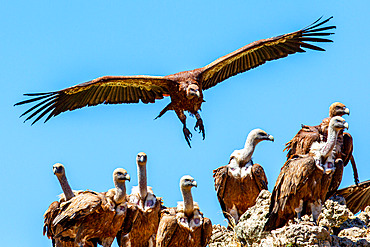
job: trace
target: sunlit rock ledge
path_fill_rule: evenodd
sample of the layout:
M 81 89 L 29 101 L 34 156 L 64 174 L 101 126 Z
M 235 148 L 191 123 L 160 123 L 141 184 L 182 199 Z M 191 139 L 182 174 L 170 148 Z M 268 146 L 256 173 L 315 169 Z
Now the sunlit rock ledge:
M 329 246 L 351 247 L 370 246 L 370 206 L 356 216 L 346 207 L 344 198 L 339 196 L 332 197 L 326 201 L 318 220 L 318 225 L 313 224 L 312 220 L 307 215 L 303 217 L 301 222 L 291 221 L 285 226 L 269 232 L 264 232 L 263 228 L 266 221 L 270 203 L 271 193 L 264 189 L 259 195 L 256 201 L 256 205 L 247 210 L 241 217 L 239 222 L 232 231 L 223 226 L 214 225 L 209 247 L 227 247 L 248 246 L 255 247 L 259 246 L 263 247 L 298 246 Z

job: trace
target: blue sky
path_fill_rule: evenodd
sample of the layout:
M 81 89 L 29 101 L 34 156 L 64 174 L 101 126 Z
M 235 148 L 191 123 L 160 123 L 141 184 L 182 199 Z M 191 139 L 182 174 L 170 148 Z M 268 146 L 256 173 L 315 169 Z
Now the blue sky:
M 271 191 L 285 158 L 284 144 L 294 136 L 302 123 L 315 125 L 328 115 L 329 105 L 337 100 L 347 105 L 352 112 L 347 118 L 354 141 L 354 153 L 361 181 L 370 178 L 367 158 L 369 135 L 369 62 L 370 52 L 368 48 L 370 19 L 368 1 L 311 1 L 307 5 L 291 0 L 281 2 L 271 1 L 144 1 L 41 1 L 20 1 L 3 1 L 0 11 L 0 25 L 2 32 L 0 43 L 0 73 L 2 128 L 0 179 L 2 245 L 7 246 L 50 246 L 52 242 L 42 235 L 43 213 L 62 191 L 52 171 L 52 165 L 57 162 L 65 164 L 72 188 L 105 191 L 113 187 L 112 172 L 116 167 L 124 167 L 132 177 L 127 189 L 137 184 L 135 157 L 140 150 L 148 153 L 148 181 L 157 195 L 163 197 L 166 206 L 173 206 L 182 199 L 178 186 L 180 177 L 188 173 L 198 181 L 198 187 L 193 190 L 194 200 L 198 202 L 205 216 L 211 218 L 212 222 L 225 225 L 213 186 L 212 170 L 226 164 L 233 150 L 241 148 L 249 131 L 255 128 L 262 128 L 275 137 L 275 143 L 265 142 L 258 144 L 253 160 L 264 167 Z M 41 122 L 31 126 L 18 118 L 28 107 L 13 107 L 13 104 L 24 99 L 23 93 L 52 91 L 61 89 L 105 75 L 165 75 L 201 67 L 224 55 L 256 40 L 298 30 L 310 24 L 322 15 L 335 17 L 329 23 L 337 26 L 334 43 L 322 44 L 326 52 L 311 51 L 268 63 L 251 71 L 231 78 L 204 93 L 205 101 L 201 113 L 206 129 L 206 140 L 193 131 L 192 149 L 189 149 L 183 137 L 181 124 L 173 112 L 168 112 L 161 119 L 153 120 L 169 102 L 168 98 L 149 105 L 140 104 L 91 107 L 62 114 L 45 124 Z M 352 170 L 346 167 L 341 187 L 353 184 Z M 195 125 L 195 118 L 188 118 L 189 130 Z

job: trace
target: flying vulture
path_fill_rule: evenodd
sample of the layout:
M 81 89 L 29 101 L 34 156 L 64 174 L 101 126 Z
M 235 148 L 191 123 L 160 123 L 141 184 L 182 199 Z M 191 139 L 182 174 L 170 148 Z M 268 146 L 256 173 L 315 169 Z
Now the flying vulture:
M 46 211 L 44 215 L 44 220 L 43 235 L 47 235 L 48 238 L 52 240 L 52 245 L 59 247 L 61 246 L 66 247 L 73 247 L 75 246 L 74 242 L 74 238 L 69 236 L 62 236 L 56 237 L 57 228 L 51 224 L 55 218 L 58 214 L 60 209 L 60 205 L 66 201 L 70 200 L 70 199 L 76 195 L 74 194 L 78 194 L 82 191 L 72 191 L 65 174 L 65 169 L 63 165 L 59 163 L 53 165 L 53 172 L 57 177 L 64 193 L 60 197 L 60 201 L 54 201 L 49 207 Z
M 252 156 L 256 145 L 263 140 L 274 141 L 273 136 L 260 129 L 253 129 L 248 135 L 244 148 L 240 150 L 236 150 L 231 154 L 229 164 L 218 168 L 213 171 L 213 175 L 218 199 L 225 217 L 229 220 L 229 225 L 233 226 L 238 223 L 239 218 L 249 207 L 253 206 L 258 195 L 262 189 L 267 190 L 267 179 L 264 170 L 261 165 L 252 163 Z
M 297 214 L 299 220 L 303 212 L 312 212 L 314 222 L 316 222 L 319 214 L 321 213 L 322 203 L 324 202 L 335 168 L 335 163 L 340 162 L 340 159 L 335 159 L 334 151 L 338 134 L 343 128 L 348 128 L 348 125 L 342 117 L 337 116 L 330 119 L 327 142 L 317 142 L 313 143 L 309 154 L 303 155 L 296 155 L 287 160 L 282 168 L 275 185 L 271 198 L 271 202 L 269 210 L 269 216 L 264 228 L 267 232 L 283 226 Z
M 210 219 L 203 217 L 203 215 L 200 211 L 198 204 L 192 200 L 191 187 L 197 187 L 196 181 L 191 176 L 187 175 L 181 178 L 180 183 L 180 187 L 184 202 L 178 202 L 177 208 L 168 208 L 163 210 L 156 238 L 156 247 L 181 247 L 185 246 L 190 247 L 206 247 L 212 233 L 212 224 Z
M 131 178 L 123 168 L 118 168 L 113 172 L 113 177 L 115 188 L 103 193 L 99 193 L 91 191 L 84 191 L 64 203 L 60 204 L 60 209 L 58 214 L 53 220 L 51 225 L 57 229 L 57 236 L 64 236 L 75 239 L 75 246 L 96 246 L 99 244 L 105 247 L 110 247 L 118 232 L 125 218 L 127 210 L 126 197 L 126 190 L 125 181 Z
M 158 114 L 157 119 L 169 110 L 174 110 L 183 125 L 183 132 L 189 147 L 192 135 L 186 125 L 185 110 L 196 117 L 197 121 L 194 129 L 198 129 L 205 139 L 205 129 L 199 111 L 203 102 L 203 90 L 206 90 L 231 77 L 259 66 L 268 61 L 279 59 L 298 52 L 305 52 L 304 48 L 323 51 L 324 49 L 306 42 L 332 42 L 332 40 L 321 37 L 334 34 L 326 31 L 336 28 L 333 26 L 321 27 L 333 17 L 331 17 L 319 23 L 321 18 L 309 26 L 298 31 L 267 39 L 256 41 L 218 59 L 204 67 L 165 76 L 148 76 L 144 75 L 132 76 L 105 76 L 58 91 L 43 93 L 29 93 L 24 95 L 32 97 L 14 105 L 19 105 L 38 102 L 20 116 L 30 113 L 25 121 L 35 117 L 34 123 L 46 116 L 45 122 L 65 111 L 71 111 L 79 108 L 101 104 L 139 103 L 140 99 L 144 103 L 154 103 L 156 99 L 161 99 L 166 96 L 171 97 L 171 102 Z
M 130 214 L 135 216 L 129 216 L 129 212 L 126 217 L 134 217 L 134 219 L 128 219 L 129 226 L 124 223 L 121 230 L 117 236 L 117 242 L 120 247 L 129 246 L 137 246 L 144 247 L 155 246 L 155 239 L 158 228 L 162 206 L 161 198 L 157 198 L 154 194 L 151 187 L 147 186 L 146 166 L 147 160 L 147 155 L 141 151 L 136 158 L 138 174 L 138 186 L 133 187 L 131 195 L 129 195 L 129 202 L 137 206 L 131 210 L 138 211 Z
M 368 180 L 355 185 L 353 185 L 336 191 L 336 194 L 344 197 L 346 201 L 346 204 L 348 208 L 351 212 L 355 214 L 359 212 L 360 211 L 364 211 L 364 209 L 368 206 L 370 206 L 370 180 Z
M 350 111 L 345 105 L 339 102 L 334 102 L 329 108 L 329 117 L 323 119 L 321 125 L 314 126 L 302 125 L 302 128 L 298 132 L 293 138 L 292 140 L 287 143 L 284 151 L 288 151 L 287 155 L 287 159 L 295 155 L 308 154 L 313 143 L 319 141 L 326 141 L 328 133 L 328 129 L 329 123 L 331 118 L 337 116 L 349 115 Z M 338 162 L 336 167 L 331 184 L 329 188 L 328 196 L 327 198 L 331 196 L 338 188 L 341 182 L 344 168 L 348 163 L 351 159 L 351 162 L 354 174 L 354 178 L 356 185 L 359 181 L 358 177 L 357 168 L 352 154 L 353 148 L 353 142 L 352 138 L 350 134 L 346 132 L 340 131 L 338 135 L 335 153 L 336 151 L 335 157 L 342 159 L 343 163 Z

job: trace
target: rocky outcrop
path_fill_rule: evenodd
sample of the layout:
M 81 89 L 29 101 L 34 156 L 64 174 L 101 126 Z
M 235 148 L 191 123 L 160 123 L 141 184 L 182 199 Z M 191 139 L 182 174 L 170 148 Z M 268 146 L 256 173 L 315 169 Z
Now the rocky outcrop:
M 238 224 L 235 227 L 234 231 L 238 239 L 244 244 L 250 245 L 259 243 L 261 239 L 265 237 L 269 234 L 263 231 L 264 226 L 267 220 L 267 216 L 269 209 L 271 194 L 268 190 L 262 190 L 256 200 L 256 204 L 252 207 L 247 210 L 241 217 Z
M 229 230 L 225 227 L 220 225 L 213 225 L 212 235 L 208 245 L 210 247 L 240 247 L 242 246 L 240 242 L 236 239 L 236 236 L 233 231 Z
M 307 215 L 302 217 L 301 222 L 291 221 L 284 227 L 268 232 L 264 232 L 263 228 L 266 221 L 269 208 L 271 193 L 265 190 L 258 195 L 255 206 L 248 209 L 241 217 L 239 222 L 232 231 L 220 225 L 214 226 L 212 241 L 209 246 L 213 247 L 220 246 L 250 246 L 254 247 L 261 246 L 266 247 L 277 246 L 337 246 L 339 247 L 370 246 L 370 206 L 358 215 L 354 216 L 347 208 L 343 197 L 337 196 L 328 199 L 323 206 L 323 210 L 318 219 L 318 225 L 315 225 Z

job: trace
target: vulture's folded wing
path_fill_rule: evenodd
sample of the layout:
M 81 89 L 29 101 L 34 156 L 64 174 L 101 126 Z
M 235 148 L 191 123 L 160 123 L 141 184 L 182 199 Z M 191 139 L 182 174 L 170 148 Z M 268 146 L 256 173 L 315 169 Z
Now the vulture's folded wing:
M 318 27 L 329 21 L 333 17 L 331 17 L 317 24 L 321 18 L 306 28 L 300 30 L 295 32 L 286 34 L 271 38 L 259 40 L 245 46 L 231 53 L 216 60 L 210 64 L 202 68 L 201 77 L 201 81 L 203 90 L 208 89 L 228 78 L 261 65 L 268 61 L 279 59 L 298 52 L 306 52 L 302 48 L 324 51 L 324 49 L 305 42 L 333 42 L 331 40 L 320 37 L 334 34 L 329 32 L 321 32 L 335 28 L 335 26 Z
M 294 137 L 289 142 L 285 144 L 285 149 L 282 151 L 287 151 L 287 159 L 289 159 L 295 155 L 301 155 L 308 154 L 313 143 L 322 141 L 320 139 L 319 126 L 314 126 L 302 125 L 302 127 Z
M 202 230 L 201 243 L 201 247 L 206 247 L 211 237 L 212 233 L 212 224 L 210 219 L 204 217 L 203 220 Z
M 261 190 L 268 190 L 268 183 L 267 178 L 264 171 L 263 167 L 260 165 L 255 163 L 252 167 L 252 173 L 255 180 L 260 191 Z
M 229 220 L 229 216 L 226 211 L 226 207 L 223 198 L 224 198 L 224 194 L 227 178 L 228 172 L 228 168 L 227 166 L 223 166 L 213 170 L 214 183 L 217 196 L 218 200 L 220 204 L 222 210 L 225 217 L 226 218 Z
M 59 91 L 44 93 L 35 93 L 25 94 L 25 96 L 30 96 L 33 98 L 14 104 L 19 105 L 30 103 L 38 103 L 32 107 L 21 115 L 22 116 L 31 113 L 25 121 L 37 116 L 33 124 L 49 113 L 44 122 L 48 121 L 51 117 L 56 116 L 65 111 L 70 111 L 87 106 L 93 106 L 101 104 L 138 103 L 140 99 L 143 103 L 154 103 L 156 99 L 161 99 L 169 94 L 169 86 L 173 81 L 157 76 L 104 76 L 91 81 L 76 85 Z
M 78 195 L 65 202 L 60 205 L 60 211 L 57 217 L 53 221 L 53 225 L 62 224 L 68 223 L 67 224 L 84 217 L 96 211 L 102 204 L 104 196 L 95 192 L 90 191 L 86 191 Z
M 169 245 L 173 236 L 173 235 L 178 227 L 178 225 L 174 211 L 174 210 L 169 209 L 165 209 L 162 213 L 162 217 L 159 224 L 156 239 L 157 245 L 155 246 L 160 247 L 168 247 L 171 245 Z

